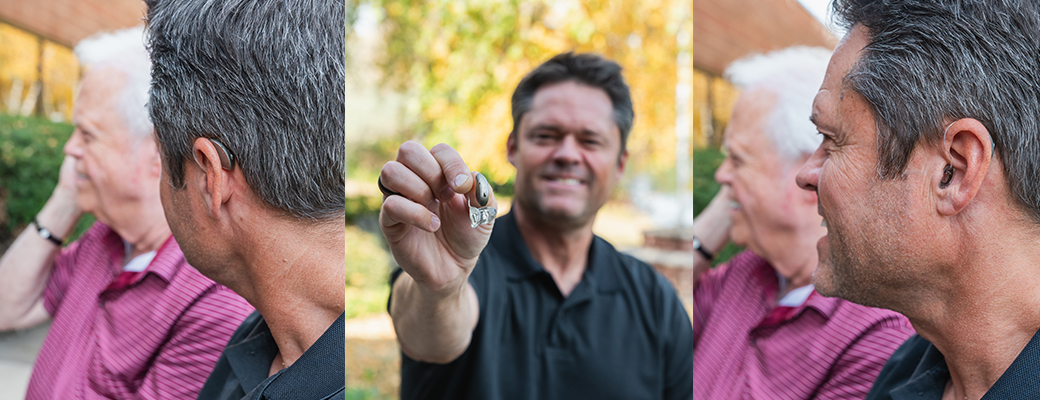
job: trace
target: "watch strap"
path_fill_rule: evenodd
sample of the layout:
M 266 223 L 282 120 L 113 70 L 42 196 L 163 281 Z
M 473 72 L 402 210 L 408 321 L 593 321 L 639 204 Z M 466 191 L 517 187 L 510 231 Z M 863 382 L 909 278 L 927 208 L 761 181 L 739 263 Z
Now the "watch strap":
M 714 255 L 704 247 L 703 243 L 697 238 L 693 236 L 693 248 L 705 258 L 708 262 L 714 261 Z
M 31 221 L 36 228 L 39 235 L 43 238 L 53 243 L 59 247 L 63 245 L 63 239 L 54 235 L 50 230 L 44 227 L 35 218 Z

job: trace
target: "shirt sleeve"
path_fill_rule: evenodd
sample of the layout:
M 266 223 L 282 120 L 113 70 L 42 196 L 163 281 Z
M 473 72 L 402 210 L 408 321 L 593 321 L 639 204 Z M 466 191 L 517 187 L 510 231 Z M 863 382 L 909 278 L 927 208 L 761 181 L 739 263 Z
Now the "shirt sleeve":
M 705 273 L 698 282 L 694 290 L 691 316 L 693 344 L 697 342 L 706 325 L 716 300 L 720 294 L 731 269 L 729 264 L 722 264 Z
M 62 303 L 72 277 L 74 260 L 75 260 L 82 240 L 89 240 L 88 235 L 84 235 L 84 238 L 80 239 L 61 250 L 55 259 L 53 269 L 44 291 L 43 300 L 46 311 L 52 317 L 56 314 Z
M 862 333 L 860 337 L 850 345 L 835 363 L 828 379 L 821 387 L 815 398 L 818 400 L 861 399 L 865 398 L 888 359 L 914 332 L 908 321 L 902 316 L 894 314 L 879 321 Z
M 658 275 L 661 287 L 666 287 L 670 290 L 663 290 L 664 320 L 663 329 L 670 334 L 665 348 L 666 366 L 665 376 L 666 382 L 665 392 L 663 398 L 671 400 L 687 400 L 692 399 L 693 383 L 692 379 L 693 371 L 693 344 L 690 320 L 687 313 L 670 284 L 662 277 Z
M 142 381 L 135 398 L 140 399 L 192 399 L 196 398 L 231 336 L 246 317 L 253 312 L 253 308 L 242 298 L 230 290 L 222 286 L 217 286 L 212 290 L 208 291 L 187 309 L 172 329 L 169 341 L 163 345 Z

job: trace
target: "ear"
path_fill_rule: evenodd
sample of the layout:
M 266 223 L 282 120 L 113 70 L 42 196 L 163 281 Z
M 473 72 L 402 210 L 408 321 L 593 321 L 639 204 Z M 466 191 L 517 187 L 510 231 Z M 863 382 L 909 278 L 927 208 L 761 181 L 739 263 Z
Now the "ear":
M 515 132 L 509 134 L 507 141 L 507 158 L 510 164 L 516 167 L 515 156 L 517 149 L 516 147 L 518 143 L 516 138 L 517 134 Z
M 945 164 L 933 163 L 927 167 L 932 169 L 932 186 L 938 200 L 937 209 L 941 215 L 953 215 L 961 211 L 974 199 L 986 178 L 992 159 L 992 139 L 987 129 L 976 119 L 964 118 L 954 122 L 947 127 L 939 149 Z M 943 170 L 948 163 L 954 171 L 948 185 L 943 185 Z
M 204 174 L 205 180 L 201 187 L 203 197 L 212 217 L 219 218 L 222 205 L 230 198 L 231 190 L 231 171 L 224 170 L 221 166 L 220 158 L 217 150 L 212 142 L 205 138 L 197 138 L 194 143 L 192 152 L 196 163 Z
M 615 181 L 620 181 L 621 177 L 622 177 L 626 167 L 629 154 L 628 150 L 626 149 L 619 155 L 617 165 L 617 173 L 615 176 Z

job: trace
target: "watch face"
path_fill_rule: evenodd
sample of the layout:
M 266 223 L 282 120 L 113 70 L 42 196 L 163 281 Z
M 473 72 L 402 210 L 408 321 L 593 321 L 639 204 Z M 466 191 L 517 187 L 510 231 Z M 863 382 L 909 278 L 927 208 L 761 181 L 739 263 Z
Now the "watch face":
M 702 243 L 695 237 L 694 236 L 692 243 L 692 244 L 695 249 L 699 249 L 702 248 Z
M 47 228 L 40 228 L 39 232 L 41 236 L 42 236 L 45 238 L 50 238 L 51 236 L 51 234 Z

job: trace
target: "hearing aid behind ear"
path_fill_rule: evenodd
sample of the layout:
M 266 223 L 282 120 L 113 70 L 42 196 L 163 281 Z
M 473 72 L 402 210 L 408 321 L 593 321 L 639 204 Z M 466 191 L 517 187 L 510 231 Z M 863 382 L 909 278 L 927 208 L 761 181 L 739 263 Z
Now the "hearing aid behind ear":
M 235 162 L 234 156 L 232 154 L 222 143 L 216 140 L 211 138 L 207 138 L 214 146 L 217 150 L 221 165 L 222 169 L 230 171 L 233 170 Z

